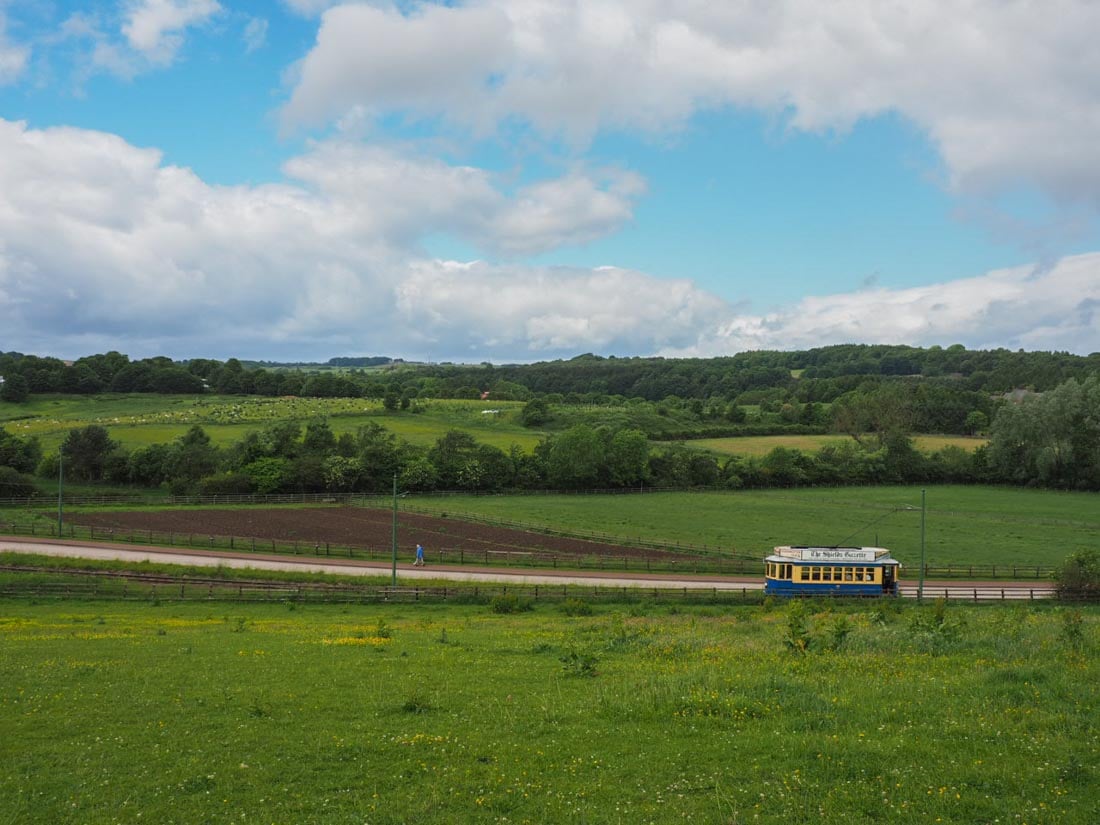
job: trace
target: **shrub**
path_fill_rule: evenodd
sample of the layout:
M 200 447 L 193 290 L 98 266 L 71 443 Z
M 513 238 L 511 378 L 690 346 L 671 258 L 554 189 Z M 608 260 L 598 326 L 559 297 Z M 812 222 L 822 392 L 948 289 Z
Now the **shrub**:
M 571 650 L 560 658 L 566 676 L 591 678 L 597 675 L 598 657 L 593 653 L 586 651 Z
M 846 615 L 840 615 L 835 617 L 833 621 L 827 628 L 827 635 L 824 643 L 827 650 L 832 651 L 837 651 L 842 647 L 845 641 L 854 628 Z
M 593 613 L 593 609 L 590 603 L 574 598 L 569 598 L 564 601 L 561 606 L 562 612 L 569 616 L 591 616 Z
M 1056 589 L 1060 598 L 1075 599 L 1093 599 L 1100 596 L 1100 551 L 1090 549 L 1079 551 L 1070 555 L 1056 574 Z
M 808 620 L 805 607 L 801 601 L 793 600 L 788 607 L 786 633 L 784 639 L 785 644 L 792 652 L 803 654 L 810 649 L 812 641 L 808 626 Z
M 1059 635 L 1062 641 L 1075 653 L 1079 653 L 1084 645 L 1084 623 L 1082 613 L 1076 610 L 1062 613 L 1062 627 Z
M 33 496 L 38 492 L 32 478 L 10 467 L 0 467 L 0 498 L 21 498 Z
M 530 599 L 524 598 L 519 598 L 513 594 L 504 593 L 493 597 L 490 602 L 490 611 L 497 614 L 508 614 L 531 611 L 533 608 L 533 604 Z
M 415 693 L 408 697 L 402 705 L 402 711 L 406 713 L 421 714 L 431 711 L 433 707 L 421 693 Z

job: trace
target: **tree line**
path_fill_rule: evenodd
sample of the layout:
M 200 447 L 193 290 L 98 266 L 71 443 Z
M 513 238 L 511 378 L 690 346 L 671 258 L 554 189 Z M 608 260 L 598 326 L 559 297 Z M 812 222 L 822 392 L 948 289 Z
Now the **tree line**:
M 293 492 L 388 492 L 396 474 L 402 489 L 478 491 L 718 486 L 734 489 L 783 486 L 894 483 L 1001 483 L 1081 490 L 1100 490 L 1100 376 L 1069 380 L 1050 391 L 998 409 L 989 428 L 989 443 L 971 452 L 951 445 L 927 454 L 916 449 L 910 436 L 915 403 L 906 390 L 892 385 L 833 406 L 834 425 L 851 438 L 810 453 L 777 447 L 761 458 L 736 456 L 723 459 L 679 443 L 652 445 L 644 432 L 636 428 L 576 424 L 544 436 L 532 452 L 480 443 L 469 433 L 451 430 L 427 448 L 409 444 L 375 422 L 337 437 L 327 420 L 281 422 L 253 432 L 226 448 L 217 448 L 198 424 L 173 441 L 127 451 L 114 442 L 104 427 L 92 425 L 71 430 L 60 448 L 68 477 L 88 481 L 166 488 L 174 493 L 229 494 Z M 22 496 L 35 487 L 32 471 L 45 478 L 56 478 L 58 454 L 44 456 L 35 438 L 19 438 L 0 429 L 0 496 Z
M 23 401 L 31 393 L 202 393 L 378 398 L 397 405 L 415 398 L 477 398 L 487 391 L 491 398 L 525 401 L 538 396 L 591 403 L 637 399 L 655 402 L 670 398 L 741 404 L 829 403 L 857 389 L 897 382 L 937 387 L 943 393 L 991 395 L 1025 387 L 1042 393 L 1072 378 L 1079 380 L 1100 372 L 1100 352 L 1084 357 L 1062 352 L 973 351 L 957 345 L 946 348 L 873 345 L 841 345 L 794 352 L 760 351 L 707 359 L 620 358 L 585 354 L 572 359 L 517 365 L 415 365 L 379 357 L 330 359 L 330 365 L 345 365 L 344 369 L 287 368 L 271 364 L 250 368 L 234 357 L 224 362 L 211 359 L 177 361 L 164 357 L 135 360 L 115 351 L 83 357 L 72 363 L 13 352 L 0 354 L 0 400 Z

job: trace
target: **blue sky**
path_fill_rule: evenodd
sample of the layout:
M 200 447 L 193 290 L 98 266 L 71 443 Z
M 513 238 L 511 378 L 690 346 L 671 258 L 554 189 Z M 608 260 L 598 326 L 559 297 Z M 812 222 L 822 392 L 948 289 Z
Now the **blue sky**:
M 1003 4 L 811 2 L 700 4 L 683 0 L 482 0 L 465 3 L 340 3 L 323 0 L 106 0 L 28 3 L 0 0 L 0 348 L 70 357 L 108 349 L 148 355 L 298 359 L 362 353 L 453 360 L 531 361 L 592 352 L 621 355 L 708 355 L 853 342 L 1100 351 L 1100 57 L 1100 9 L 1084 0 Z

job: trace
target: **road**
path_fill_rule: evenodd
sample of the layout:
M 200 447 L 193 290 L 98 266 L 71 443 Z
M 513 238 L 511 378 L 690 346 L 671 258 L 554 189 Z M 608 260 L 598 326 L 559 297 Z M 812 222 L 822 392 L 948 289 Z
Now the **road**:
M 385 576 L 391 572 L 391 563 L 360 560 L 326 561 L 256 553 L 172 549 L 147 546 L 123 546 L 102 542 L 74 542 L 6 537 L 0 539 L 0 550 L 65 557 L 154 562 L 209 567 L 315 572 L 349 576 Z M 527 584 L 576 584 L 599 587 L 667 588 L 709 590 L 761 590 L 764 584 L 761 577 L 618 573 L 602 571 L 524 570 L 446 565 L 415 567 L 410 563 L 398 562 L 398 577 L 402 580 L 445 580 Z M 993 582 L 926 581 L 924 588 L 924 597 L 975 600 L 1026 600 L 1052 597 L 1053 583 L 1025 581 Z M 915 581 L 901 581 L 901 596 L 915 598 L 919 587 Z

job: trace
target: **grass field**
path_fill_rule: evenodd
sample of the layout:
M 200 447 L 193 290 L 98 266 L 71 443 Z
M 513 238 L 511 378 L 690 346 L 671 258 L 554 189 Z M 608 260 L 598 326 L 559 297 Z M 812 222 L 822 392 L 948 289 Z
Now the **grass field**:
M 570 617 L 545 606 L 517 615 L 495 615 L 483 606 L 358 607 L 87 603 L 33 604 L 9 600 L 0 619 L 0 809 L 12 823 L 203 822 L 350 823 L 734 823 L 975 822 L 1095 823 L 1100 815 L 1097 768 L 1100 746 L 1100 660 L 1094 655 L 1098 610 L 977 607 L 842 606 L 802 618 L 790 608 L 631 608 Z M 809 653 L 797 653 L 786 644 L 808 637 Z
M 832 435 L 790 435 L 756 436 L 704 439 L 693 439 L 681 442 L 688 446 L 723 455 L 762 456 L 777 447 L 797 449 L 806 452 L 814 452 L 827 445 L 851 441 L 850 436 Z M 925 453 L 939 450 L 946 446 L 955 446 L 971 451 L 988 442 L 984 438 L 956 436 L 913 435 L 915 447 Z
M 764 554 L 777 544 L 844 544 L 879 545 L 891 548 L 903 563 L 916 566 L 920 559 L 920 489 L 915 487 L 851 487 L 847 488 L 581 496 L 556 495 L 410 498 L 404 506 L 435 513 L 471 514 L 549 528 L 715 546 L 735 552 Z M 1100 497 L 1093 493 L 1073 493 L 993 487 L 943 486 L 927 488 L 926 557 L 929 564 L 1023 564 L 1057 565 L 1073 550 L 1095 547 L 1100 539 Z
M 378 423 L 413 444 L 430 445 L 451 428 L 471 432 L 478 440 L 507 450 L 513 443 L 531 451 L 543 434 L 523 427 L 518 421 L 520 403 L 449 400 L 420 400 L 420 412 L 384 412 L 381 402 L 362 399 L 275 398 L 224 396 L 158 396 L 134 394 L 91 396 L 35 396 L 28 404 L 0 406 L 0 425 L 17 436 L 37 436 L 47 451 L 55 450 L 72 428 L 95 424 L 106 427 L 113 438 L 128 449 L 173 441 L 194 424 L 201 425 L 216 445 L 226 446 L 242 439 L 246 433 L 286 420 L 308 421 L 325 417 L 336 434 L 354 431 L 367 423 Z

